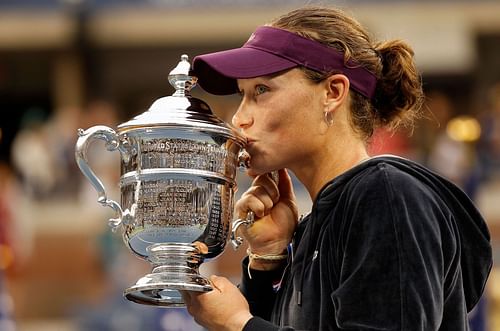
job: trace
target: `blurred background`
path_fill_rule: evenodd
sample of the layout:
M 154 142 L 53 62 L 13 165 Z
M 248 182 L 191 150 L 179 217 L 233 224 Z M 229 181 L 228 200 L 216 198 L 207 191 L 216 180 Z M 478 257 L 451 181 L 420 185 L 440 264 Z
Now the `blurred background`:
M 77 129 L 101 124 L 113 127 L 148 109 L 155 99 L 173 93 L 166 76 L 185 52 L 192 59 L 196 54 L 241 46 L 256 27 L 289 10 L 307 3 L 338 6 L 352 13 L 379 39 L 403 38 L 413 45 L 427 95 L 427 111 L 413 132 L 376 132 L 371 148 L 372 154 L 393 153 L 416 160 L 441 173 L 463 188 L 477 204 L 487 220 L 492 235 L 495 263 L 499 257 L 500 239 L 500 0 L 445 1 L 375 0 L 329 1 L 252 0 L 0 0 L 0 331 L 164 330 L 201 330 L 182 309 L 158 309 L 127 302 L 121 292 L 150 270 L 148 264 L 129 253 L 119 233 L 111 233 L 106 221 L 112 215 L 96 202 L 97 196 L 73 162 Z M 473 331 L 500 330 L 500 282 L 496 262 L 484 298 L 470 316 Z M 104 146 L 95 146 L 90 162 L 108 189 L 111 198 L 118 199 L 119 154 L 105 152 Z M 245 249 L 238 252 L 227 249 L 222 256 L 202 265 L 202 273 L 223 275 L 237 282 L 240 274 L 240 261 Z M 229 122 L 239 98 L 209 96 L 196 87 L 192 94 L 207 102 L 218 116 Z M 302 213 L 306 213 L 312 204 L 301 186 L 296 183 Z M 238 174 L 239 193 L 245 190 L 249 180 L 243 174 Z

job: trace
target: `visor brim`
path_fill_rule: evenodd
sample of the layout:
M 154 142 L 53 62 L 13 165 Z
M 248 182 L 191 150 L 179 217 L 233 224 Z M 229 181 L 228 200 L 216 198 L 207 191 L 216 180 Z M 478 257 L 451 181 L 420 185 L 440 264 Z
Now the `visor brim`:
M 296 63 L 276 55 L 259 49 L 247 47 L 233 49 L 202 55 L 195 57 L 193 61 L 193 74 L 198 77 L 198 83 L 206 92 L 217 95 L 224 95 L 233 94 L 238 92 L 237 79 L 251 78 L 268 75 L 298 66 Z

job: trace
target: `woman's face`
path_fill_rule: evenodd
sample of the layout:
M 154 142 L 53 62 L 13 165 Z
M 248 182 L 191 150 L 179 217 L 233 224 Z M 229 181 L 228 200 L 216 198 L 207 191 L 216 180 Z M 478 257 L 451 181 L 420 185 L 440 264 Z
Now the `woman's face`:
M 300 69 L 295 68 L 277 75 L 237 80 L 242 99 L 239 107 L 232 120 L 234 126 L 239 128 L 248 141 L 246 149 L 251 155 L 251 164 L 250 175 L 260 174 L 285 167 L 293 170 L 307 162 L 322 145 L 318 138 L 321 124 L 323 124 L 324 98 L 325 92 L 322 84 L 315 83 L 306 78 Z

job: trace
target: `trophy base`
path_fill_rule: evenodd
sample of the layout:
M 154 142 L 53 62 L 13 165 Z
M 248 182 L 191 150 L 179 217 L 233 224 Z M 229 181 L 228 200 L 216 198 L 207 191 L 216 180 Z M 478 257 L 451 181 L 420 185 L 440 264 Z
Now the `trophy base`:
M 186 306 L 179 291 L 186 291 L 207 292 L 212 290 L 212 287 L 207 279 L 197 274 L 181 274 L 173 272 L 159 272 L 146 275 L 137 281 L 135 285 L 128 288 L 124 291 L 124 296 L 129 300 L 136 303 L 169 308 L 182 307 Z

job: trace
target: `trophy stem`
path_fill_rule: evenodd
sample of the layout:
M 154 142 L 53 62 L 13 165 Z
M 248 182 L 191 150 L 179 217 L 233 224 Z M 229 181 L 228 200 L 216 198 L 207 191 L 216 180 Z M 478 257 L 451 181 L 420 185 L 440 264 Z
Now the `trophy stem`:
M 183 307 L 185 304 L 179 291 L 191 291 L 204 292 L 212 290 L 209 280 L 199 274 L 199 267 L 203 260 L 203 256 L 196 244 L 167 243 L 153 244 L 147 249 L 150 253 L 149 260 L 154 266 L 152 272 L 139 279 L 135 285 L 125 290 L 124 294 L 127 299 L 134 302 L 144 304 L 167 307 Z

